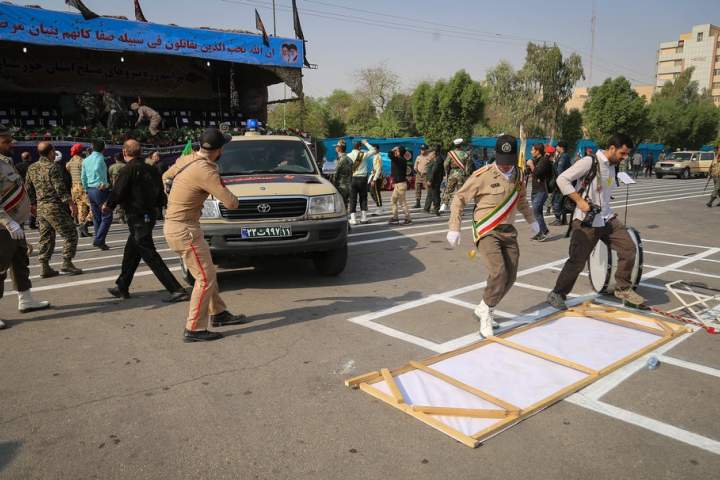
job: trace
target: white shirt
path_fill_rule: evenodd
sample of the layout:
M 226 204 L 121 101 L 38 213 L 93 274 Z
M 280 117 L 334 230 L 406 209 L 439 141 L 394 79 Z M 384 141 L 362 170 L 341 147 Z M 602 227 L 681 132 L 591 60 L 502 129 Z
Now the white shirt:
M 636 165 L 641 165 L 642 161 L 642 155 L 638 153 L 635 153 L 633 156 L 633 164 Z
M 598 162 L 598 171 L 595 178 L 588 187 L 586 192 L 589 201 L 601 207 L 601 213 L 595 216 L 593 227 L 603 227 L 609 219 L 615 215 L 610 206 L 610 198 L 617 187 L 615 179 L 616 167 L 610 163 L 602 150 L 597 150 L 596 155 Z M 564 196 L 582 188 L 582 183 L 579 179 L 583 178 L 589 173 L 592 166 L 592 157 L 586 156 L 579 160 L 557 178 L 556 184 Z M 586 214 L 576 207 L 573 218 L 583 220 Z M 573 187 L 572 182 L 577 180 L 577 186 Z
M 368 177 L 367 159 L 376 153 L 376 150 L 366 142 L 362 143 L 368 148 L 369 152 L 362 152 L 364 156 L 363 161 L 354 172 L 352 176 L 357 177 Z M 358 156 L 362 151 L 354 149 L 347 155 L 350 159 L 354 163 Z
M 505 173 L 497 167 L 497 164 L 495 164 L 495 168 L 503 175 L 504 175 L 507 180 L 510 181 L 514 173 L 515 169 L 515 167 L 514 167 L 507 173 Z

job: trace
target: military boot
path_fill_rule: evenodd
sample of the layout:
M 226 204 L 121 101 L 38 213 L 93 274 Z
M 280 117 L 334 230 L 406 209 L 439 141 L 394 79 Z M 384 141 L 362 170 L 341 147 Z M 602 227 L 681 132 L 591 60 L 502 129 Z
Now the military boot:
M 75 266 L 74 265 L 71 260 L 65 260 L 61 268 L 62 272 L 72 276 L 81 274 L 84 272 L 83 271 Z
M 49 278 L 54 277 L 59 275 L 59 272 L 51 268 L 48 261 L 40 261 L 41 269 L 40 277 L 43 278 Z
M 79 234 L 81 238 L 86 238 L 91 236 L 91 235 L 88 230 L 88 225 L 85 221 L 79 227 Z

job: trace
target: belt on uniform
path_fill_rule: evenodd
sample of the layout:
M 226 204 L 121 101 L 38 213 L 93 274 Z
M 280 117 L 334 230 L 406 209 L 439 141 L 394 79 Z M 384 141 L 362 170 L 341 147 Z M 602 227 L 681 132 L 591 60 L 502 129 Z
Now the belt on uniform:
M 0 207 L 6 211 L 8 211 L 15 207 L 21 200 L 25 193 L 24 184 L 20 184 L 15 186 L 15 188 L 6 193 L 0 200 Z

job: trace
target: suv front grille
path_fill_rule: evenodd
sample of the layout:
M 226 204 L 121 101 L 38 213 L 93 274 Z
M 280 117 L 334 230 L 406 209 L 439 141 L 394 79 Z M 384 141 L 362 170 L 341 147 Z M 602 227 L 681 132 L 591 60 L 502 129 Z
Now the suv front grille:
M 280 219 L 301 217 L 305 215 L 307 208 L 307 198 L 301 197 L 293 198 L 272 198 L 250 199 L 240 199 L 238 209 L 228 209 L 220 204 L 220 213 L 222 217 L 233 220 L 253 220 Z M 263 204 L 271 207 L 266 211 L 262 208 L 258 207 Z

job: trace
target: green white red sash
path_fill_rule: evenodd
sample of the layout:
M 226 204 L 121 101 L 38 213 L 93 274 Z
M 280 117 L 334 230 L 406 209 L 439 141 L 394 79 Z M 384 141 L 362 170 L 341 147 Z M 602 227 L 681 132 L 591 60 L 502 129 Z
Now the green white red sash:
M 20 201 L 22 199 L 25 192 L 24 187 L 22 183 L 21 183 L 15 187 L 11 190 L 6 193 L 0 200 L 0 209 L 7 211 L 12 210 Z
M 458 157 L 455 151 L 450 151 L 449 154 L 450 155 L 455 168 L 461 169 L 463 170 L 465 169 L 465 165 L 463 163 Z
M 504 222 L 510 213 L 515 207 L 520 197 L 520 182 L 516 182 L 515 187 L 508 197 L 498 206 L 492 211 L 479 221 L 473 221 L 473 240 L 476 243 L 485 235 L 494 229 L 498 225 Z

